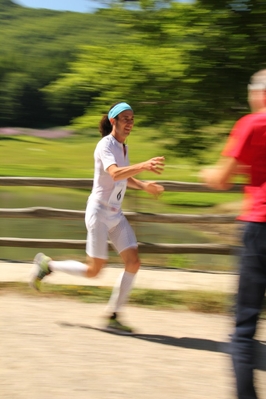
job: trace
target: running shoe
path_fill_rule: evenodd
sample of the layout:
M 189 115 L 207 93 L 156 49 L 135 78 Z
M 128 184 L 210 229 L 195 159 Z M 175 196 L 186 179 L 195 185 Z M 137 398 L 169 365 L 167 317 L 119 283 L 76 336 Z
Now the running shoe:
M 117 320 L 117 314 L 115 313 L 108 319 L 108 323 L 106 327 L 106 330 L 123 335 L 130 335 L 134 334 L 134 332 L 132 328 L 123 324 Z
M 46 276 L 50 274 L 51 272 L 48 265 L 51 258 L 47 256 L 42 253 L 39 253 L 35 256 L 34 261 L 34 266 L 32 269 L 30 279 L 30 286 L 35 289 L 39 291 L 40 290 L 41 280 Z

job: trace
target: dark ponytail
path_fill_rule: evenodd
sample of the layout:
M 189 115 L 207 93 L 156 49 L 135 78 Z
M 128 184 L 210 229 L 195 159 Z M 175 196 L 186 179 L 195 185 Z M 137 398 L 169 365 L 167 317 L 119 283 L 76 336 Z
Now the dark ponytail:
M 102 137 L 106 136 L 110 134 L 112 130 L 112 125 L 109 120 L 108 117 L 108 115 L 107 114 L 102 117 L 102 118 L 99 125 L 99 130 L 102 136 Z M 116 102 L 118 103 L 113 104 L 110 108 L 108 112 L 115 106 L 121 102 Z M 117 119 L 118 119 L 118 116 L 114 118 Z
M 102 136 L 102 137 L 106 136 L 110 134 L 112 130 L 112 126 L 108 118 L 108 116 L 107 114 L 102 117 L 102 118 L 99 125 L 99 130 Z

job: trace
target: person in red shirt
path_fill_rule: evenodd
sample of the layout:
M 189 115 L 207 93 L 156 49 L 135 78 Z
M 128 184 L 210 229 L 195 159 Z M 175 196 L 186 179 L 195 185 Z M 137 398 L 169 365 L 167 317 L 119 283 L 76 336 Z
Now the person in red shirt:
M 236 314 L 235 329 L 232 340 L 232 357 L 236 380 L 237 394 L 239 399 L 258 399 L 254 383 L 254 337 L 266 289 L 266 69 L 257 72 L 252 76 L 248 88 L 248 97 L 251 113 L 239 119 L 233 128 L 223 151 L 222 156 L 215 167 L 203 170 L 200 177 L 209 187 L 220 190 L 227 190 L 230 186 L 231 178 L 236 174 L 241 173 L 244 167 L 248 180 L 245 190 L 243 209 L 237 220 L 244 222 L 243 243 L 240 258 L 240 271 L 236 307 Z

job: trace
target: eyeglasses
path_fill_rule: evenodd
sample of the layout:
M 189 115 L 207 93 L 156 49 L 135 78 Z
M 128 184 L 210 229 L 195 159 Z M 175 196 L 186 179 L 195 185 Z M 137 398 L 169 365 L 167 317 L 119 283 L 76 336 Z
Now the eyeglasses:
M 247 90 L 266 90 L 266 84 L 260 83 L 256 83 L 252 84 L 248 84 L 247 88 L 249 89 Z

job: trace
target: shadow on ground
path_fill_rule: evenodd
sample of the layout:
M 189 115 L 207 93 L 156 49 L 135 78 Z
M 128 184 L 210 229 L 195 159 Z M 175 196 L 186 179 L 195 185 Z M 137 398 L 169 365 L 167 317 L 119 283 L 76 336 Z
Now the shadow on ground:
M 82 328 L 90 330 L 96 330 L 105 333 L 119 335 L 123 338 L 132 339 L 138 339 L 158 344 L 165 345 L 169 345 L 175 347 L 190 349 L 195 350 L 199 350 L 223 353 L 230 355 L 231 350 L 230 349 L 231 345 L 230 342 L 216 341 L 208 339 L 198 338 L 182 337 L 180 338 L 166 335 L 146 334 L 122 335 L 113 332 L 107 331 L 102 328 L 97 327 L 85 324 L 76 324 L 65 322 L 59 322 L 58 324 L 63 327 L 73 327 Z M 255 341 L 256 349 L 256 369 L 266 371 L 266 342 Z

